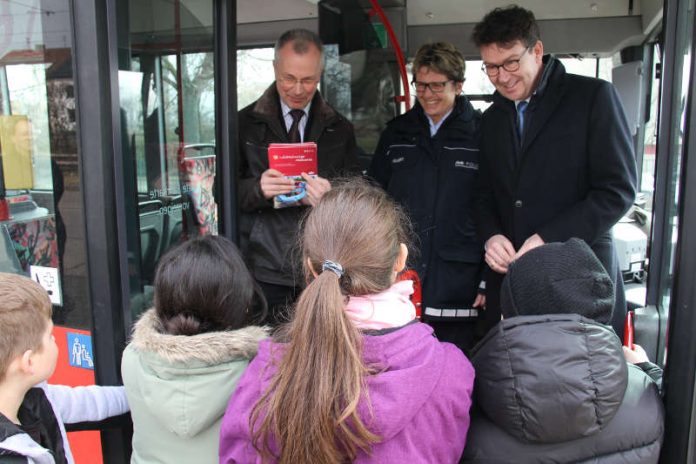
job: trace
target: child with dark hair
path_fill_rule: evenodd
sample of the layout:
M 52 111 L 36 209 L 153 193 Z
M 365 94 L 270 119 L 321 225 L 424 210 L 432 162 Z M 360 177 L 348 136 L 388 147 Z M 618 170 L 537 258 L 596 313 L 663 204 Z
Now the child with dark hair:
M 475 348 L 471 359 L 476 370 L 475 405 L 463 462 L 509 463 L 574 462 L 657 463 L 664 430 L 664 411 L 657 387 L 651 378 L 653 373 L 626 362 L 620 340 L 610 326 L 615 291 L 612 280 L 589 246 L 581 240 L 574 238 L 562 243 L 550 243 L 530 250 L 510 264 L 501 289 L 501 307 L 504 318 Z
M 291 320 L 274 342 L 264 341 L 231 400 L 221 426 L 220 463 L 278 462 L 283 463 L 452 463 L 458 461 L 466 440 L 474 372 L 467 358 L 453 345 L 436 341 L 432 328 L 415 320 L 415 309 L 408 296 L 413 293 L 412 281 L 395 282 L 397 274 L 404 269 L 407 258 L 407 222 L 403 213 L 381 188 L 356 179 L 334 186 L 307 215 L 302 234 L 303 263 L 308 284 L 298 300 Z
M 154 281 L 154 308 L 147 311 L 135 325 L 132 340 L 124 352 L 122 363 L 123 380 L 132 410 L 134 428 L 132 463 L 194 462 L 205 463 L 217 462 L 220 423 L 228 401 L 249 361 L 257 352 L 259 341 L 268 336 L 266 328 L 252 325 L 265 317 L 266 303 L 233 243 L 221 236 L 205 236 L 190 240 L 167 253 L 159 262 Z

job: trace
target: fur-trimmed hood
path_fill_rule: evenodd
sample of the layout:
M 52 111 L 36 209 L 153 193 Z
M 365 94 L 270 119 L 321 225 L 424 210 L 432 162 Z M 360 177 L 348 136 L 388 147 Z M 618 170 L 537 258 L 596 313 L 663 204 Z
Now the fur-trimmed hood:
M 208 364 L 217 364 L 242 358 L 249 359 L 255 357 L 259 342 L 269 336 L 269 329 L 265 327 L 251 326 L 232 331 L 210 332 L 191 336 L 181 335 L 172 335 L 164 333 L 162 323 L 153 308 L 143 314 L 134 327 L 131 343 L 135 349 L 155 354 L 170 363 L 197 361 Z
M 189 336 L 162 334 L 160 320 L 152 309 L 144 313 L 134 328 L 132 341 L 124 352 L 122 363 L 122 374 L 134 422 L 134 462 L 149 462 L 148 456 L 162 452 L 168 455 L 159 462 L 172 462 L 187 455 L 187 449 L 194 450 L 199 458 L 209 452 L 211 462 L 217 459 L 217 435 L 221 419 L 227 404 L 251 358 L 256 355 L 259 342 L 268 336 L 268 328 L 252 326 L 232 331 L 212 332 Z M 206 456 L 199 462 L 209 462 Z

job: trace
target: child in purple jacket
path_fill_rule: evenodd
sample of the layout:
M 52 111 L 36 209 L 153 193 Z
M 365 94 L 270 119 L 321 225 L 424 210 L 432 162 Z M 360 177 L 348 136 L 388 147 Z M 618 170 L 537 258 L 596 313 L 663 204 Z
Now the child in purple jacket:
M 468 360 L 454 345 L 437 342 L 430 327 L 417 321 L 409 296 L 413 291 L 411 281 L 395 282 L 396 274 L 404 269 L 407 257 L 407 222 L 404 215 L 381 189 L 355 179 L 334 187 L 306 217 L 302 239 L 302 259 L 308 284 L 296 304 L 292 321 L 277 334 L 274 341 L 263 342 L 232 397 L 223 420 L 220 444 L 220 463 L 304 462 L 343 463 L 348 461 L 360 463 L 457 463 L 464 447 L 468 428 L 474 372 Z

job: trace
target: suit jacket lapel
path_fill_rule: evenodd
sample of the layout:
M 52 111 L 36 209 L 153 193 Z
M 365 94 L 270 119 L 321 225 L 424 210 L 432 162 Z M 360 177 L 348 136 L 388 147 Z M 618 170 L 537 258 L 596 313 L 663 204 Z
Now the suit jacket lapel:
M 274 82 L 267 89 L 255 104 L 251 115 L 264 123 L 274 135 L 278 142 L 288 142 L 288 135 L 284 123 L 282 113 L 280 107 L 279 97 Z
M 541 100 L 538 106 L 530 119 L 530 123 L 528 128 L 525 132 L 521 149 L 522 158 L 525 155 L 528 148 L 539 134 L 546 124 L 548 120 L 554 112 L 562 97 L 561 92 L 553 92 L 551 93 L 547 93 Z
M 326 125 L 326 120 L 321 117 L 317 117 L 317 113 L 315 111 L 308 120 L 307 126 L 305 130 L 305 142 L 313 141 L 316 142 L 319 138 L 325 129 Z
M 534 141 L 542 130 L 560 102 L 565 91 L 563 83 L 563 76 L 565 72 L 561 64 L 549 57 L 538 92 L 542 94 L 532 97 L 526 113 L 529 115 L 529 126 L 525 131 L 521 146 L 520 161 L 525 157 L 528 148 Z
M 309 117 L 305 131 L 305 141 L 312 141 L 316 142 L 326 129 L 332 125 L 337 117 L 337 113 L 323 100 L 319 91 L 317 90 L 314 96 L 311 104 Z

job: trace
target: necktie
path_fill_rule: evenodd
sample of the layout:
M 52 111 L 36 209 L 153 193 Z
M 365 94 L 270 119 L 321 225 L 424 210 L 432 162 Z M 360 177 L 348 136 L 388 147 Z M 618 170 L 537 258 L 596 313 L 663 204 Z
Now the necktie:
M 524 132 L 524 125 L 525 111 L 527 107 L 528 103 L 527 101 L 521 101 L 517 106 L 517 130 L 518 140 L 521 144 Z
M 299 125 L 300 121 L 305 114 L 303 110 L 298 109 L 294 109 L 289 112 L 293 120 L 290 128 L 288 132 L 289 139 L 290 143 L 299 143 L 302 141 L 299 130 Z

